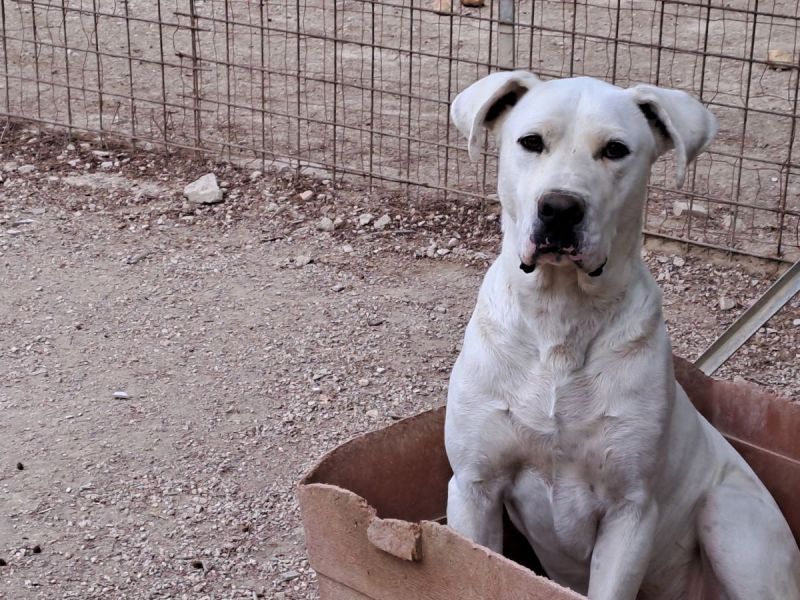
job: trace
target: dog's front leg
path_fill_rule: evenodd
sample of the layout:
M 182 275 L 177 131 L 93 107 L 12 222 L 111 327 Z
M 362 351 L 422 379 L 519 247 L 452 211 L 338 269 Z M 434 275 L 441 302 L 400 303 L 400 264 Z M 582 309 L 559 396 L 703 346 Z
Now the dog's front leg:
M 475 484 L 459 484 L 455 474 L 450 480 L 448 490 L 447 517 L 448 525 L 464 536 L 498 553 L 502 553 L 503 539 L 502 516 L 502 500 L 499 490 L 491 489 Z
M 651 554 L 657 522 L 658 508 L 654 501 L 648 500 L 642 503 L 627 502 L 616 507 L 606 513 L 599 526 L 598 534 L 592 554 L 588 598 L 592 600 L 635 600 L 651 558 Z

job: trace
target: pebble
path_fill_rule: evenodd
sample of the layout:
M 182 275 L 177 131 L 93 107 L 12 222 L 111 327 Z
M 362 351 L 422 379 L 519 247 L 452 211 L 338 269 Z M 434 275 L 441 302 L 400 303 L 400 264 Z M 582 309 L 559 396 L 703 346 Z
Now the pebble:
M 732 310 L 736 305 L 736 301 L 728 297 L 722 296 L 719 300 L 719 308 L 724 311 Z
M 300 200 L 304 202 L 308 201 L 314 196 L 314 192 L 311 190 L 307 190 L 299 194 L 299 196 Z
M 373 228 L 377 230 L 382 230 L 391 223 L 391 218 L 387 213 L 373 223 Z
M 675 256 L 674 258 L 673 256 L 673 265 L 679 268 L 684 266 L 685 264 L 685 259 L 679 256 Z
M 218 184 L 216 175 L 212 173 L 208 173 L 186 186 L 183 192 L 184 196 L 191 202 L 197 204 L 213 204 L 222 202 L 223 198 L 223 194 Z
M 454 248 L 459 245 L 459 240 L 454 237 L 449 239 L 447 245 L 450 248 Z
M 18 235 L 22 233 L 20 230 L 16 229 L 9 229 L 5 232 L 9 235 L 14 236 Z
M 290 570 L 285 572 L 280 575 L 280 580 L 284 582 L 293 580 L 301 576 L 301 573 L 295 570 Z
M 254 171 L 250 174 L 249 178 L 252 182 L 262 177 L 263 173 L 261 171 L 257 170 L 255 171 Z
M 313 258 L 308 255 L 297 255 L 294 259 L 295 266 L 301 268 L 313 262 Z
M 353 252 L 353 248 L 352 245 L 348 244 L 344 244 L 341 248 L 343 252 L 347 253 L 351 253 Z
M 436 255 L 440 256 L 444 256 L 450 253 L 450 249 L 446 248 L 438 248 L 440 249 L 436 250 Z
M 110 156 L 110 152 L 106 151 L 98 150 L 93 150 L 92 153 L 95 156 L 99 158 L 104 158 Z
M 380 415 L 379 416 L 379 411 L 376 409 L 369 409 L 371 410 L 367 410 L 365 414 L 369 418 L 374 419 L 378 419 Z
M 103 161 L 100 165 L 101 170 L 102 169 L 109 169 L 113 167 L 114 163 L 111 161 Z
M 380 318 L 372 318 L 367 321 L 368 326 L 373 327 L 379 326 L 384 323 L 384 319 Z
M 332 291 L 336 292 L 340 292 L 347 288 L 346 287 L 345 285 L 340 283 L 336 283 L 332 288 Z
M 368 213 L 362 213 L 358 218 L 358 222 L 361 227 L 368 225 L 373 219 L 374 218 L 372 214 Z
M 123 391 L 117 391 L 113 393 L 113 398 L 116 399 L 128 399 L 130 398 L 129 394 Z
M 17 169 L 18 173 L 23 174 L 27 174 L 31 173 L 36 170 L 35 166 L 31 164 L 26 164 L 21 166 Z
M 681 217 L 686 214 L 690 214 L 694 217 L 699 218 L 708 217 L 708 210 L 707 208 L 696 203 L 689 204 L 688 202 L 676 201 L 673 204 L 673 215 L 676 217 Z
M 359 386 L 363 387 L 367 387 L 370 383 L 370 381 L 368 379 L 364 378 L 360 379 L 358 381 Z
M 793 326 L 800 326 L 800 319 L 794 319 L 792 322 Z
M 334 222 L 328 217 L 323 217 L 318 220 L 316 224 L 316 229 L 320 231 L 326 232 L 330 232 L 334 231 L 335 227 Z

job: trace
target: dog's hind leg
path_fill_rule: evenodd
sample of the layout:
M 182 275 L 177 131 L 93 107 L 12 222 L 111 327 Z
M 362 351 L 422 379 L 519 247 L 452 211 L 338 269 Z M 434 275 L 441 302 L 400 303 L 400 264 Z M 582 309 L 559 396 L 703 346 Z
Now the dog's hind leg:
M 800 600 L 800 552 L 784 518 L 776 504 L 759 482 L 746 472 L 737 469 L 727 474 L 722 482 L 710 491 L 698 516 L 698 528 L 701 547 L 706 559 L 704 567 L 713 570 L 706 576 L 713 577 L 722 589 L 719 597 L 728 600 Z
M 460 484 L 454 475 L 450 480 L 448 488 L 447 517 L 448 525 L 464 536 L 501 554 L 503 543 L 503 532 L 502 515 L 503 505 L 499 492 L 487 490 L 480 486 L 473 484 Z

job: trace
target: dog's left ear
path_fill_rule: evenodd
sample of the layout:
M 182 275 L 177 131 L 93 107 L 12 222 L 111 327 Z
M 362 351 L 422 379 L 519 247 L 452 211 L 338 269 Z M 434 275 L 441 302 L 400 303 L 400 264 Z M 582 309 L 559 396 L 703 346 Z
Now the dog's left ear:
M 457 95 L 451 106 L 450 115 L 458 130 L 467 138 L 469 155 L 472 160 L 477 160 L 480 155 L 480 135 L 484 127 L 492 129 L 529 89 L 541 81 L 534 75 L 526 71 L 519 70 L 507 72 L 499 72 L 493 73 L 477 81 Z
M 674 147 L 677 156 L 676 171 L 676 181 L 678 189 L 683 186 L 687 166 L 712 142 L 717 130 L 717 121 L 713 114 L 698 101 L 685 92 L 648 85 L 638 85 L 628 90 L 653 128 L 657 142 L 657 155 L 659 156 Z

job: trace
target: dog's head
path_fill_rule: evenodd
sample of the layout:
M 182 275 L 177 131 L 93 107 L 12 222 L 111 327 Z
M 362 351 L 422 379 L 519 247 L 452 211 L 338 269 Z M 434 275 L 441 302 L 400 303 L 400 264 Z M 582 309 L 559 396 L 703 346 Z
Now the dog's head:
M 684 92 L 643 85 L 625 90 L 595 79 L 584 77 L 543 82 L 527 71 L 492 73 L 461 92 L 451 106 L 451 116 L 458 129 L 468 138 L 470 158 L 479 158 L 483 129 L 495 132 L 500 154 L 498 191 L 504 210 L 504 232 L 515 239 L 522 269 L 529 273 L 540 262 L 576 266 L 591 275 L 599 275 L 614 248 L 614 239 L 623 233 L 640 236 L 643 202 L 651 165 L 662 153 L 675 148 L 678 186 L 683 184 L 687 165 L 709 145 L 716 131 L 716 120 L 704 106 Z

